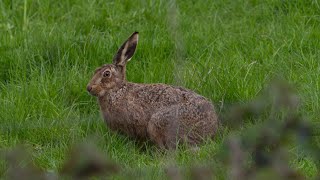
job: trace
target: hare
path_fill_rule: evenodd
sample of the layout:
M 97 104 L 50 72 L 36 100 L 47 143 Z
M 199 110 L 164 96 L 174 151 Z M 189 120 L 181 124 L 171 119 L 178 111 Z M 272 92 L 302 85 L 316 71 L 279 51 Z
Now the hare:
M 214 136 L 218 127 L 218 117 L 214 110 L 213 105 L 205 98 L 199 95 L 194 92 L 181 87 L 177 87 L 164 84 L 139 84 L 126 81 L 126 64 L 133 57 L 138 41 L 138 32 L 134 32 L 124 43 L 117 52 L 113 59 L 113 63 L 104 65 L 95 70 L 95 73 L 87 86 L 87 91 L 92 95 L 97 97 L 103 117 L 107 125 L 110 129 L 143 141 L 150 140 L 156 144 L 159 148 L 171 149 L 175 148 L 178 142 L 197 146 L 203 139 Z

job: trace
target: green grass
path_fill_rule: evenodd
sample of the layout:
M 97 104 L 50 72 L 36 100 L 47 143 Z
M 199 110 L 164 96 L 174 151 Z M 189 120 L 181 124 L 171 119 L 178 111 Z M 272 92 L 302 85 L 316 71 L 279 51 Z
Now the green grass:
M 140 31 L 140 40 L 136 54 L 127 66 L 127 77 L 129 81 L 145 83 L 154 83 L 158 82 L 184 86 L 195 91 L 212 100 L 218 112 L 224 112 L 232 103 L 243 103 L 257 96 L 275 76 L 281 76 L 296 87 L 302 103 L 299 111 L 307 120 L 319 125 L 320 109 L 319 93 L 320 89 L 320 6 L 317 1 L 244 0 L 188 1 L 157 1 L 145 0 L 137 1 L 67 0 L 63 1 L 43 0 L 35 0 L 13 1 L 5 0 L 0 3 L 0 149 L 6 149 L 21 144 L 27 144 L 32 148 L 34 162 L 43 169 L 56 171 L 60 168 L 70 145 L 87 140 L 93 137 L 98 145 L 110 158 L 124 166 L 127 171 L 159 179 L 164 176 L 162 168 L 168 166 L 168 156 L 157 151 L 156 147 L 148 146 L 146 151 L 141 151 L 140 146 L 125 137 L 111 133 L 102 121 L 95 98 L 88 95 L 85 88 L 95 69 L 102 64 L 110 63 L 114 54 L 123 41 L 134 31 Z M 208 143 L 202 147 L 197 155 L 193 155 L 187 150 L 180 150 L 174 158 L 180 166 L 204 161 L 216 154 L 228 132 L 219 135 L 215 142 Z M 318 173 L 312 160 L 301 157 L 297 154 L 297 159 L 292 162 L 300 171 L 308 176 L 313 176 Z M 0 162 L 0 172 L 5 170 L 4 162 Z

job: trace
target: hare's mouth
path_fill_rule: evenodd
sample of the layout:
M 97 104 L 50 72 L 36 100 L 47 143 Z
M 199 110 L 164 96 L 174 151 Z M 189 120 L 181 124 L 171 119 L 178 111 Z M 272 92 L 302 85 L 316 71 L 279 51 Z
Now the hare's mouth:
M 97 90 L 91 86 L 87 86 L 87 91 L 88 91 L 90 95 L 94 96 L 98 96 L 98 94 L 99 94 Z
M 99 93 L 98 93 L 94 91 L 90 91 L 89 94 L 93 96 L 98 96 Z

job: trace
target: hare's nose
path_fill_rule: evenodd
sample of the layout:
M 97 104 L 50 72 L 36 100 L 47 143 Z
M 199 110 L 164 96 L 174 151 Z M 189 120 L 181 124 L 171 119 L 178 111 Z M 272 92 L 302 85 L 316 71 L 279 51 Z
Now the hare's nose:
M 92 90 L 92 86 L 88 85 L 87 87 L 87 91 L 90 92 Z

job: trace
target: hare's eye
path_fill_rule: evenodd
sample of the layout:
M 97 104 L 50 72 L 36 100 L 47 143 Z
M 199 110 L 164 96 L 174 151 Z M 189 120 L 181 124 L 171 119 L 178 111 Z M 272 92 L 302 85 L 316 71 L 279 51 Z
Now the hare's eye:
M 108 71 L 103 72 L 103 77 L 110 77 L 111 73 L 111 72 L 107 70 Z

